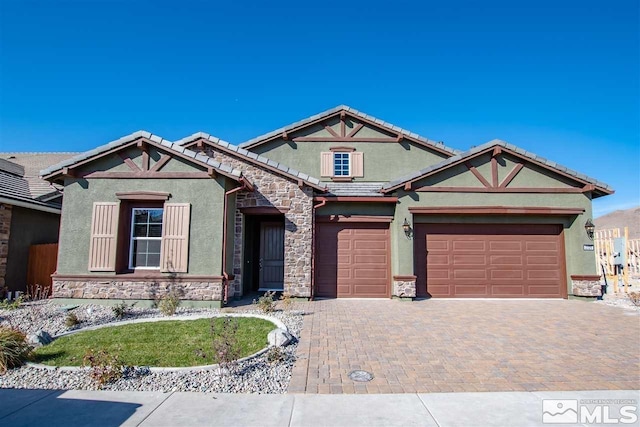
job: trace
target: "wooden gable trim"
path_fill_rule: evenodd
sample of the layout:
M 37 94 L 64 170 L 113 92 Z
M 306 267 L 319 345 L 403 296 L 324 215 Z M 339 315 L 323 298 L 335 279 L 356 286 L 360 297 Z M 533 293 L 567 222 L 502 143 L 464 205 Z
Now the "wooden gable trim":
M 514 166 L 514 167 L 509 173 L 500 184 L 499 187 L 504 188 L 511 182 L 520 171 L 523 167 L 524 165 L 523 163 L 519 163 Z
M 471 163 L 467 161 L 468 162 L 464 162 L 464 164 L 467 168 L 486 188 L 491 187 L 491 185 L 477 169 Z
M 465 214 L 488 215 L 578 215 L 584 213 L 585 209 L 577 208 L 541 207 L 521 207 L 499 206 L 442 206 L 440 207 L 408 207 L 409 212 L 413 214 Z
M 116 197 L 120 200 L 143 200 L 160 201 L 164 201 L 168 200 L 171 196 L 171 194 L 167 192 L 143 191 L 135 191 L 133 192 L 120 192 L 116 193 Z
M 443 186 L 424 186 L 413 190 L 416 192 L 433 192 L 484 193 L 538 193 L 542 194 L 571 193 L 582 193 L 586 191 L 582 188 L 534 188 L 520 187 L 516 188 L 492 187 L 465 187 Z
M 444 155 L 451 158 L 454 154 L 444 149 L 424 142 L 416 138 L 398 132 L 373 121 L 354 115 L 343 110 L 326 116 L 318 118 L 283 132 L 283 134 L 273 135 L 260 141 L 258 141 L 243 147 L 249 150 L 266 143 L 273 141 L 286 134 L 288 138 L 282 138 L 286 140 L 291 139 L 291 134 L 311 126 L 322 123 L 336 117 L 341 117 L 341 131 L 342 135 L 339 139 L 334 137 L 333 139 L 323 137 L 298 137 L 291 140 L 296 141 L 319 142 L 399 142 L 405 139 L 423 147 Z M 355 138 L 356 133 L 360 131 L 364 124 L 368 124 L 376 128 L 381 129 L 395 136 L 387 138 Z M 347 116 L 360 123 L 354 127 L 349 134 L 346 134 L 346 127 L 343 121 Z
M 86 174 L 81 174 L 81 177 L 87 179 L 212 179 L 208 172 L 142 172 L 144 171 L 136 172 L 108 172 L 98 171 Z
M 160 169 L 170 160 L 175 157 L 185 160 L 189 163 L 193 164 L 209 171 L 212 166 L 180 152 L 166 147 L 161 144 L 143 137 L 134 140 L 84 160 L 43 177 L 44 180 L 54 179 L 65 172 L 70 173 L 74 173 L 76 169 L 103 157 L 113 154 L 118 154 L 129 167 L 132 172 L 113 172 L 99 171 L 83 174 L 78 174 L 85 178 L 182 178 L 201 178 L 205 177 L 210 178 L 207 172 L 170 172 L 159 175 L 154 175 L 149 172 L 156 172 Z M 148 146 L 146 145 L 155 147 L 159 150 L 167 153 L 148 171 L 142 170 L 129 158 L 121 152 L 133 146 L 140 147 Z M 234 175 L 221 170 L 214 170 L 215 172 L 239 182 L 240 177 Z
M 500 148 L 499 154 L 506 153 L 523 161 L 514 167 L 518 169 L 508 182 L 506 182 L 505 187 L 512 180 L 522 167 L 518 165 L 526 163 L 530 163 L 569 179 L 584 186 L 589 185 L 593 185 L 573 175 L 564 172 L 522 155 L 509 149 L 502 147 L 491 147 L 454 162 L 442 168 L 431 171 L 420 176 L 406 181 L 389 188 L 381 190 L 384 193 L 389 193 L 398 189 L 409 183 L 414 183 L 430 176 L 432 176 L 450 168 L 463 164 L 473 173 L 484 186 L 489 188 L 493 187 L 470 163 L 471 160 L 491 152 L 493 162 L 495 148 Z M 594 186 L 594 191 L 600 191 L 605 194 L 613 194 L 613 191 Z M 509 175 L 515 171 L 513 169 Z M 497 185 L 499 188 L 502 184 Z
M 275 172 L 278 176 L 283 176 L 299 184 L 300 178 L 292 175 L 268 164 L 256 161 L 250 157 L 242 155 L 221 145 L 213 143 L 204 138 L 199 138 L 182 146 L 188 148 L 200 142 L 205 144 L 216 150 L 218 150 L 230 156 L 238 158 L 259 168 L 263 168 L 270 171 Z M 308 181 L 304 180 L 305 184 L 310 187 L 323 192 L 327 191 L 326 187 L 314 184 Z

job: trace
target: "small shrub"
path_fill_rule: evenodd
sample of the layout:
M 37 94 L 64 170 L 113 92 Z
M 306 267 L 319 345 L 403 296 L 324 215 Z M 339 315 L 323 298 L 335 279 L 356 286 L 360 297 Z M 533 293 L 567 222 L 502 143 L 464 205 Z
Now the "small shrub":
M 167 294 L 168 295 L 163 296 L 157 304 L 159 309 L 162 314 L 166 316 L 170 316 L 174 315 L 181 301 L 179 296 L 176 292 L 172 291 Z
M 275 291 L 268 291 L 256 301 L 255 299 L 252 303 L 256 304 L 259 309 L 265 313 L 269 313 L 275 311 L 275 305 L 274 301 Z
M 227 368 L 231 367 L 232 363 L 240 357 L 241 351 L 237 336 L 238 324 L 237 319 L 227 316 L 216 322 L 216 319 L 212 319 L 211 323 L 212 347 L 215 361 L 220 364 L 220 368 Z
M 31 284 L 26 286 L 29 288 L 27 292 L 32 302 L 40 300 L 48 299 L 51 291 L 51 287 L 38 284 Z
M 66 316 L 65 321 L 65 325 L 69 328 L 71 328 L 81 323 L 79 319 L 75 313 L 71 312 L 69 312 Z
M 284 309 L 285 310 L 289 310 L 293 304 L 293 300 L 291 296 L 292 295 L 287 292 L 283 292 L 280 298 L 280 301 Z
M 630 292 L 628 295 L 628 296 L 630 300 L 635 306 L 640 307 L 640 292 Z
M 136 303 L 135 302 L 130 305 L 129 305 L 124 301 L 122 301 L 122 302 L 111 307 L 113 313 L 115 318 L 117 319 L 121 319 L 125 317 L 129 314 L 129 309 L 133 307 Z
M 267 352 L 267 359 L 268 363 L 272 364 L 285 361 L 287 359 L 287 355 L 283 352 L 281 348 L 276 346 L 274 346 L 269 348 Z
M 103 386 L 116 381 L 121 378 L 126 367 L 117 354 L 112 354 L 105 350 L 96 351 L 91 349 L 83 356 L 83 365 L 91 367 L 91 377 L 98 385 Z
M 23 295 L 20 295 L 20 296 L 12 301 L 10 301 L 7 299 L 3 300 L 0 304 L 0 309 L 9 310 L 14 310 L 20 308 L 24 301 L 24 299 Z
M 4 374 L 9 369 L 21 366 L 27 359 L 30 355 L 33 348 L 27 341 L 26 335 L 22 332 L 15 329 L 4 327 L 0 327 L 0 374 Z

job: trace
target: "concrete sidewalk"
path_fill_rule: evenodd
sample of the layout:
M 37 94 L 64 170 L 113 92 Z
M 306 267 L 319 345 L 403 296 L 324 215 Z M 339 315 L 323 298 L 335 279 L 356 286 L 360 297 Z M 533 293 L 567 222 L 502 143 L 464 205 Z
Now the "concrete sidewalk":
M 640 391 L 611 390 L 597 391 L 464 393 L 337 395 L 288 394 L 284 395 L 245 395 L 233 394 L 79 391 L 0 389 L 0 426 L 105 426 L 262 426 L 503 426 L 548 426 L 554 424 L 543 423 L 543 399 L 576 399 L 579 406 L 589 403 L 585 399 L 598 400 L 587 405 L 590 413 L 604 414 L 597 405 L 608 406 L 602 421 L 619 418 L 621 405 L 634 406 L 635 421 L 632 416 L 624 417 L 628 425 L 638 425 Z M 545 410 L 549 409 L 548 404 L 553 404 L 553 414 L 558 413 L 557 402 L 546 402 Z M 585 425 L 578 423 L 564 423 L 560 425 Z

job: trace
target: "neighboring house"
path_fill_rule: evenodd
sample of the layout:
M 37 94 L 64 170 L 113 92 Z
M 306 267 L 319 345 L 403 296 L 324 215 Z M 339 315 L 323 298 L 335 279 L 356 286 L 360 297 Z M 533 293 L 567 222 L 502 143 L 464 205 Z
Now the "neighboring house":
M 62 196 L 60 191 L 48 182 L 39 178 L 39 172 L 43 167 L 70 157 L 76 153 L 0 153 L 0 297 L 6 292 L 27 291 L 27 271 L 29 255 L 29 249 L 31 245 L 57 242 L 59 227 Z
M 605 184 L 497 139 L 463 153 L 342 105 L 244 143 L 241 149 L 202 132 L 172 143 L 142 130 L 41 171 L 44 178 L 64 186 L 64 199 L 58 268 L 54 281 L 54 298 L 154 300 L 172 289 L 192 304 L 212 304 L 260 290 L 282 290 L 296 297 L 537 297 L 564 298 L 570 295 L 593 295 L 600 292 L 594 253 L 586 250 L 591 242 L 583 226 L 591 216 L 591 199 L 614 192 Z

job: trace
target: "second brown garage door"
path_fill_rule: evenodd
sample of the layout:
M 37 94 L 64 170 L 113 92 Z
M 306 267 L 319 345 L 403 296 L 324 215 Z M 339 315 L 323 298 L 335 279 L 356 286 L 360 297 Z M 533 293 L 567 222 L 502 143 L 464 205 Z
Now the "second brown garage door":
M 390 297 L 389 223 L 362 223 L 340 222 L 336 223 L 318 222 L 316 226 L 315 281 L 315 295 L 320 297 Z
M 557 298 L 566 297 L 566 290 L 564 270 L 564 253 L 560 225 L 463 224 L 417 224 L 415 254 L 418 296 L 449 297 L 553 297 Z

